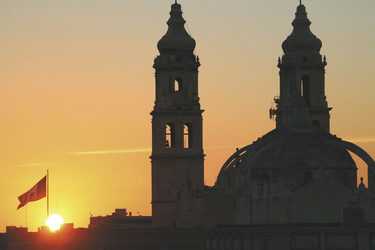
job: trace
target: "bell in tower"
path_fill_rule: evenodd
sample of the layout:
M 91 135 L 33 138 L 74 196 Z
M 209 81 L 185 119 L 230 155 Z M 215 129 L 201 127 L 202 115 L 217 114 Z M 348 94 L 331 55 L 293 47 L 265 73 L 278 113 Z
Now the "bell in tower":
M 321 128 L 329 132 L 330 128 L 329 120 L 330 116 L 329 111 L 332 109 L 328 107 L 325 94 L 325 72 L 326 60 L 320 53 L 322 43 L 310 30 L 311 23 L 307 17 L 306 9 L 304 5 L 300 4 L 297 8 L 296 16 L 292 24 L 294 28 L 292 32 L 283 43 L 282 46 L 284 53 L 278 64 L 280 77 L 280 91 L 279 98 L 275 100 L 277 105 L 276 109 L 273 111 L 276 116 L 276 127 L 282 126 L 285 122 L 290 120 L 285 115 L 285 106 L 291 96 L 298 95 L 302 96 L 308 108 L 308 122 L 313 125 Z
M 152 117 L 152 213 L 154 226 L 167 228 L 174 227 L 184 227 L 189 225 L 189 201 L 203 189 L 203 165 L 204 157 L 202 143 L 202 112 L 200 106 L 198 94 L 198 69 L 200 65 L 198 57 L 194 53 L 195 41 L 187 32 L 184 27 L 185 21 L 182 16 L 181 5 L 176 2 L 171 7 L 170 18 L 167 23 L 169 28 L 157 45 L 160 54 L 156 57 L 154 62 L 156 86 L 156 97 L 154 109 L 151 113 Z M 183 204 L 184 209 L 177 209 L 178 204 Z

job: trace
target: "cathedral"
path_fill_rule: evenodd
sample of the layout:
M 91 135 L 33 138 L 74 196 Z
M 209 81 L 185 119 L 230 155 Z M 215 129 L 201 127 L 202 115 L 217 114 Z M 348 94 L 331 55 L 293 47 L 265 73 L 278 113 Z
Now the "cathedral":
M 358 211 L 362 211 L 357 221 L 358 225 L 375 222 L 375 162 L 367 153 L 358 146 L 330 134 L 330 110 L 325 93 L 325 75 L 326 57 L 319 54 L 323 42 L 310 31 L 310 25 L 305 6 L 301 3 L 297 8 L 292 32 L 282 44 L 283 54 L 278 60 L 278 64 L 280 79 L 278 96 L 275 100 L 275 108 L 270 110 L 270 116 L 276 119 L 276 128 L 252 143 L 236 151 L 224 164 L 218 174 L 216 183 L 212 187 L 204 185 L 204 153 L 202 145 L 202 110 L 200 104 L 198 82 L 199 57 L 194 54 L 195 40 L 186 32 L 180 4 L 176 3 L 172 5 L 166 33 L 157 44 L 160 53 L 154 60 L 156 89 L 155 105 L 152 113 L 152 222 L 154 228 L 182 228 L 243 225 L 284 225 L 342 223 L 342 208 L 349 205 L 357 207 Z M 362 183 L 357 183 L 357 167 L 349 152 L 359 156 L 368 166 L 368 188 Z
M 330 110 L 325 93 L 325 75 L 326 57 L 320 54 L 322 43 L 310 30 L 310 25 L 305 6 L 299 3 L 293 23 L 293 31 L 282 44 L 283 54 L 278 60 L 279 76 L 279 95 L 274 99 L 276 107 L 270 109 L 270 117 L 276 119 L 276 128 L 248 145 L 236 150 L 220 169 L 214 186 L 205 186 L 204 181 L 204 160 L 202 120 L 203 109 L 200 104 L 198 79 L 199 57 L 194 54 L 196 42 L 185 30 L 181 7 L 176 1 L 171 7 L 168 29 L 157 45 L 160 54 L 154 59 L 155 79 L 155 100 L 152 112 L 152 152 L 151 156 L 152 178 L 152 216 L 133 216 L 124 209 L 117 209 L 112 215 L 91 217 L 89 228 L 73 229 L 73 224 L 55 233 L 43 232 L 27 233 L 27 228 L 7 228 L 7 234 L 0 234 L 0 249 L 80 249 L 190 250 L 360 250 L 375 250 L 375 161 L 362 149 L 356 145 L 330 134 Z M 350 153 L 362 159 L 368 165 L 368 187 L 362 182 L 357 184 L 357 167 Z

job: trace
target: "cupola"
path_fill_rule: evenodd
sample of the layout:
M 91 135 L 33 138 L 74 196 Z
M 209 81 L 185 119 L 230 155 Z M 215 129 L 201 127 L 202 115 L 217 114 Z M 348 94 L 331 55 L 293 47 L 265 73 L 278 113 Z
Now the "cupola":
M 305 6 L 301 4 L 297 8 L 296 16 L 292 24 L 294 28 L 292 33 L 287 38 L 283 43 L 282 46 L 284 53 L 287 54 L 296 52 L 301 51 L 309 51 L 319 53 L 322 46 L 322 41 L 318 38 L 311 32 L 310 27 L 311 21 L 307 18 L 307 14 Z
M 166 33 L 159 41 L 157 45 L 158 49 L 161 54 L 168 51 L 173 50 L 180 50 L 189 51 L 193 52 L 196 44 L 194 39 L 188 34 L 184 27 L 185 21 L 182 16 L 181 5 L 176 2 L 176 3 L 171 6 L 170 18 L 167 22 L 168 25 L 168 29 Z

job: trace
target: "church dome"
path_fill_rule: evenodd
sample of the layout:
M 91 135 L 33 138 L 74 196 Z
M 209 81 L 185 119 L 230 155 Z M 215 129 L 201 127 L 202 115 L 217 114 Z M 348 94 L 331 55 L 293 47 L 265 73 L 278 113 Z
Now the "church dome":
M 161 52 L 171 50 L 181 50 L 194 51 L 196 45 L 195 41 L 187 32 L 184 27 L 185 21 L 182 16 L 181 5 L 176 3 L 171 6 L 170 18 L 167 23 L 168 25 L 168 29 L 165 35 L 159 41 L 157 45 L 159 51 Z
M 283 43 L 282 46 L 285 54 L 297 51 L 304 50 L 308 50 L 314 52 L 319 52 L 322 46 L 322 41 L 318 38 L 311 32 L 310 27 L 311 23 L 307 17 L 306 9 L 304 5 L 299 5 L 297 8 L 296 17 L 292 23 L 294 28 L 292 32 Z
M 221 190 L 241 190 L 252 194 L 259 184 L 265 181 L 273 184 L 269 186 L 270 191 L 275 192 L 289 190 L 293 189 L 314 177 L 322 175 L 341 182 L 343 176 L 353 177 L 355 180 L 348 181 L 356 186 L 356 178 L 355 173 L 357 168 L 352 158 L 344 146 L 340 144 L 340 139 L 319 128 L 314 127 L 308 124 L 299 124 L 285 125 L 270 132 L 250 145 L 249 145 L 238 151 L 225 163 L 220 172 L 214 188 Z M 307 180 L 306 173 L 310 176 Z

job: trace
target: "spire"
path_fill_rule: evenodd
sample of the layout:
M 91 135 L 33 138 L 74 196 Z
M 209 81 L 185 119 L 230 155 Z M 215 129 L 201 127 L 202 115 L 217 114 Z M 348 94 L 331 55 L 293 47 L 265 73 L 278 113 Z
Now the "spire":
M 302 1 L 300 0 L 300 4 L 297 8 L 296 16 L 292 24 L 294 28 L 290 36 L 283 42 L 282 47 L 285 53 L 292 53 L 297 51 L 306 50 L 319 53 L 320 49 L 322 45 L 321 41 L 311 32 L 310 27 L 311 22 L 307 17 L 306 7 L 302 5 Z
M 161 39 L 158 43 L 158 48 L 161 53 L 165 51 L 172 50 L 181 50 L 194 51 L 195 45 L 195 41 L 187 32 L 184 27 L 185 21 L 182 16 L 181 5 L 177 3 L 177 0 L 175 2 L 171 7 L 170 18 L 167 23 L 168 25 L 168 29 L 165 35 Z
M 280 127 L 284 124 L 303 123 L 307 122 L 313 125 L 321 128 L 329 132 L 329 122 L 330 116 L 329 111 L 332 110 L 328 106 L 325 94 L 325 72 L 326 60 L 322 58 L 320 51 L 322 43 L 310 30 L 310 21 L 307 17 L 306 9 L 300 0 L 296 10 L 295 18 L 292 23 L 293 27 L 293 31 L 282 44 L 284 54 L 277 65 L 280 69 L 280 96 L 277 100 L 277 107 L 274 112 L 276 115 L 276 127 Z

